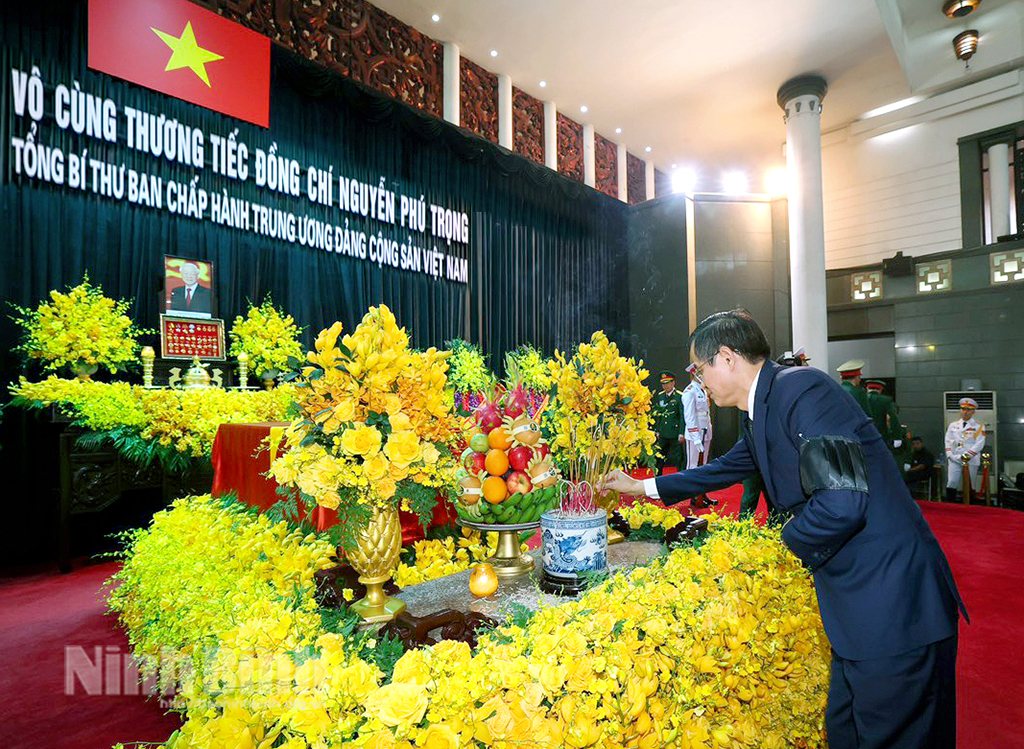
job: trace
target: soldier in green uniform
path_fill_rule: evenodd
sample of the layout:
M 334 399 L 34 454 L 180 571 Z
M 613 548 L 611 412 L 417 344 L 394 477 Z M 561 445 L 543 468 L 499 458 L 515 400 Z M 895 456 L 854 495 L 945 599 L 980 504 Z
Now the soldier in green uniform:
M 911 448 L 906 435 L 906 430 L 901 422 L 898 407 L 890 396 L 884 394 L 884 382 L 877 380 L 867 380 L 865 385 L 868 408 L 868 414 L 873 420 L 891 452 L 898 466 L 902 466 L 909 461 Z
M 681 463 L 682 445 L 685 438 L 682 411 L 682 404 L 679 392 L 675 390 L 675 377 L 671 372 L 661 372 L 660 379 L 662 391 L 655 396 L 653 405 L 654 427 L 657 434 L 660 456 L 657 463 L 657 472 L 659 475 L 666 464 L 678 469 Z
M 861 378 L 864 361 L 855 359 L 845 362 L 835 370 L 840 374 L 842 387 L 855 399 L 865 413 L 870 416 L 867 400 L 867 395 L 865 391 L 861 386 Z

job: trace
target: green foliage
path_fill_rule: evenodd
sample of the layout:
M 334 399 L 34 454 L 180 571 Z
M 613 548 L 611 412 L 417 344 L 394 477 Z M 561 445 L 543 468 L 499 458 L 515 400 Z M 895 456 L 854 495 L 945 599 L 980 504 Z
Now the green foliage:
M 184 453 L 179 452 L 172 446 L 162 445 L 156 440 L 142 438 L 135 427 L 124 426 L 102 431 L 90 431 L 80 436 L 76 441 L 77 446 L 85 450 L 97 450 L 107 446 L 111 447 L 127 460 L 144 468 L 149 467 L 154 461 L 158 462 L 166 473 L 183 474 L 193 467 L 194 458 Z

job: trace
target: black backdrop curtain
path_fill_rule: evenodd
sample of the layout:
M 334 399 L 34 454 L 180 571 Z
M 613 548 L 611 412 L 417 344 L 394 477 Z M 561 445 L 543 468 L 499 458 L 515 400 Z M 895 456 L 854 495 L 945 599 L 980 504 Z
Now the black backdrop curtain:
M 85 0 L 59 0 L 49 3 L 1 3 L 0 14 L 0 211 L 1 297 L 8 302 L 33 306 L 52 289 L 77 283 L 85 272 L 111 296 L 134 299 L 133 318 L 141 325 L 156 328 L 164 253 L 213 261 L 219 315 L 229 322 L 267 292 L 306 329 L 305 346 L 323 326 L 339 319 L 350 331 L 370 304 L 387 303 L 421 348 L 458 336 L 480 343 L 497 366 L 504 352 L 526 341 L 549 353 L 555 347 L 568 347 L 600 328 L 624 343 L 628 324 L 625 205 L 448 124 L 425 115 L 275 47 L 272 51 L 270 130 L 266 130 L 87 69 Z M 34 137 L 38 142 L 98 158 L 186 184 L 199 174 L 201 186 L 219 189 L 227 180 L 211 177 L 209 140 L 204 171 L 172 163 L 127 148 L 123 108 L 130 105 L 227 137 L 234 129 L 251 150 L 275 145 L 282 155 L 375 185 L 383 177 L 390 189 L 470 214 L 469 285 L 458 284 L 273 239 L 15 175 L 11 137 L 26 137 L 33 120 L 14 114 L 11 68 L 29 71 L 37 65 L 45 84 L 45 114 Z M 84 91 L 114 99 L 119 109 L 117 145 L 63 131 L 54 122 L 53 88 L 78 82 Z M 29 451 L 25 419 L 5 412 L 0 457 L 7 476 L 23 474 L 40 450 Z M 269 196 L 250 180 L 226 185 L 234 196 L 343 224 L 347 215 L 300 199 Z M 18 331 L 5 314 L 0 326 L 4 384 L 16 378 L 22 366 L 11 350 Z M 38 485 L 39 474 L 32 469 L 15 488 L 51 495 L 55 487 Z M 42 497 L 27 511 L 32 521 L 51 515 L 49 500 Z M 377 233 L 380 224 L 348 216 L 351 228 Z M 39 538 L 24 538 L 3 550 L 17 557 Z M 421 235 L 416 243 L 448 248 Z

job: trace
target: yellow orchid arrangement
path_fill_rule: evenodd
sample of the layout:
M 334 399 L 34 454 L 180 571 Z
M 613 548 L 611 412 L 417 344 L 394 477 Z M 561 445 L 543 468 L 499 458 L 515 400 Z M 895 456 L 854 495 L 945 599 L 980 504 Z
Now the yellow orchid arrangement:
M 656 437 L 651 428 L 651 392 L 643 384 L 649 373 L 640 362 L 621 356 L 618 348 L 601 330 L 593 334 L 589 343 L 581 343 L 570 359 L 557 349 L 548 368 L 556 390 L 555 396 L 545 415 L 546 423 L 554 436 L 549 444 L 556 458 L 566 466 L 573 480 L 585 479 L 593 483 L 613 466 L 632 467 L 651 457 Z
M 391 505 L 415 512 L 425 524 L 434 506 L 438 489 L 454 486 L 457 463 L 450 447 L 460 428 L 452 409 L 452 393 L 446 389 L 447 351 L 410 349 L 409 337 L 387 306 L 371 307 L 352 334 L 343 335 L 340 321 L 320 332 L 300 374 L 298 405 L 301 417 L 286 432 L 287 451 L 273 462 L 270 473 L 280 485 L 294 488 L 323 507 L 337 510 L 341 521 L 343 546 L 355 538 L 351 535 L 368 520 L 372 507 Z
M 127 314 L 132 304 L 127 300 L 116 301 L 105 296 L 101 287 L 90 284 L 87 274 L 81 283 L 64 293 L 54 290 L 49 292 L 50 300 L 33 309 L 16 306 L 15 320 L 22 329 L 22 341 L 16 348 L 29 358 L 41 360 L 44 370 L 55 371 L 63 367 L 88 370 L 103 367 L 112 373 L 137 360 L 139 351 L 138 336 L 156 332 L 151 330 L 137 328 Z
M 147 664 L 167 651 L 191 660 L 193 667 L 178 696 L 186 722 L 165 747 L 177 749 L 218 749 L 224 746 L 276 746 L 297 749 L 433 748 L 673 747 L 677 749 L 824 749 L 823 717 L 829 677 L 829 644 L 822 629 L 812 584 L 805 570 L 780 541 L 778 530 L 743 521 L 718 519 L 702 546 L 682 546 L 644 566 L 625 570 L 566 604 L 540 608 L 526 624 L 509 624 L 482 638 L 475 652 L 466 643 L 447 641 L 407 652 L 383 670 L 366 643 L 325 628 L 312 601 L 312 574 L 329 564 L 329 543 L 220 505 L 208 498 L 180 500 L 134 538 L 110 606 L 120 615 L 136 654 Z
M 303 355 L 302 347 L 299 341 L 301 330 L 290 315 L 285 314 L 274 306 L 269 295 L 260 305 L 250 305 L 245 317 L 239 316 L 235 318 L 230 333 L 231 343 L 229 354 L 236 357 L 243 352 L 248 356 L 251 369 L 259 375 L 269 372 L 278 372 L 286 370 L 290 359 L 301 359 Z

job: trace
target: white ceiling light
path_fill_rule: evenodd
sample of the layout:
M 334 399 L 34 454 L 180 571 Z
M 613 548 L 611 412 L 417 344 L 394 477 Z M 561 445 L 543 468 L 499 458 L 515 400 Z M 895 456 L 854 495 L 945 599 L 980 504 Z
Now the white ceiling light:
M 652 147 L 650 146 L 646 146 L 645 148 L 645 152 L 649 153 L 652 151 Z
M 547 82 L 545 80 L 541 80 L 539 83 L 539 85 L 541 88 L 545 88 L 547 86 Z
M 742 171 L 731 171 L 724 174 L 722 180 L 723 192 L 730 194 L 743 194 L 748 192 L 748 182 L 747 177 Z
M 432 21 L 436 23 L 440 21 L 440 15 L 436 13 L 432 15 Z
M 586 105 L 582 105 L 580 108 L 580 112 L 583 113 L 584 113 L 588 112 L 588 108 Z
M 490 56 L 493 58 L 498 56 L 498 54 L 497 50 L 491 50 L 490 52 Z
M 622 133 L 622 129 L 621 127 L 617 127 L 615 130 L 616 135 L 617 134 L 621 134 Z
M 672 188 L 673 192 L 678 193 L 692 194 L 695 191 L 697 178 L 696 172 L 691 168 L 684 168 L 679 170 L 673 171 L 671 178 Z
M 781 166 L 768 171 L 765 177 L 765 187 L 767 192 L 772 195 L 784 195 L 788 194 L 788 177 L 787 170 Z

